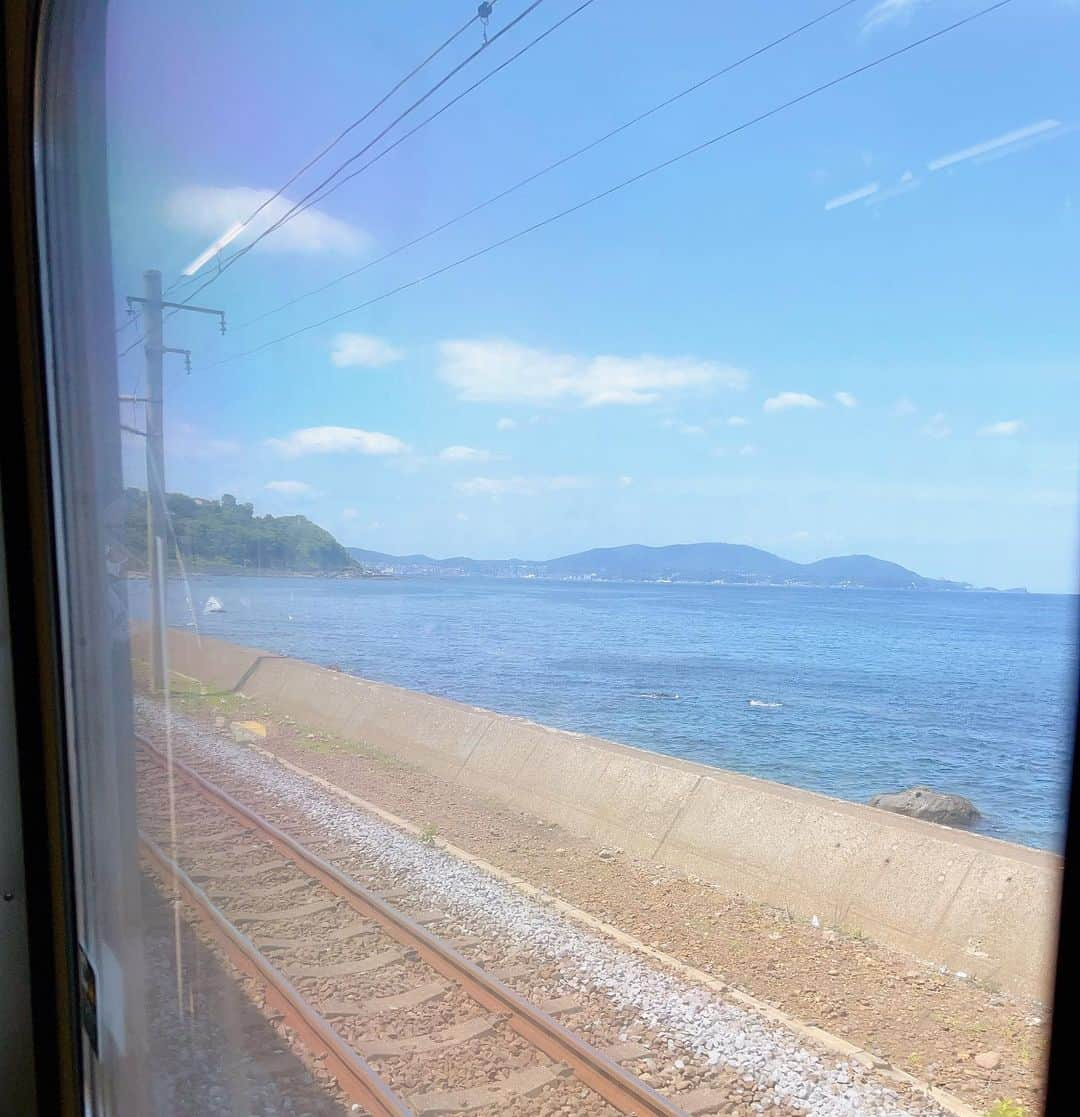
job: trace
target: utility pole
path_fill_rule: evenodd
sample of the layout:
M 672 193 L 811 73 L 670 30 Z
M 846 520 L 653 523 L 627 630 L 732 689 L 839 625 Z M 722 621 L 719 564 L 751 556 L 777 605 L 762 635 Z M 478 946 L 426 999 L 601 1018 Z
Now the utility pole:
M 167 519 L 163 418 L 163 331 L 162 276 L 156 269 L 144 272 L 144 301 L 143 305 L 147 396 L 145 416 L 146 430 L 147 533 L 151 626 L 150 656 L 151 668 L 151 688 L 156 693 L 164 692 L 166 684 L 164 646 L 165 621 L 164 610 Z
M 142 297 L 128 296 L 129 311 L 134 303 L 141 303 L 145 325 L 144 331 L 147 393 L 144 401 L 146 406 L 145 433 L 146 444 L 147 534 L 151 626 L 150 654 L 152 691 L 162 693 L 167 686 L 165 643 L 166 622 L 165 597 L 168 547 L 168 512 L 166 494 L 164 438 L 163 361 L 165 352 L 185 355 L 187 371 L 191 372 L 191 355 L 189 350 L 164 346 L 163 311 L 167 306 L 177 312 L 182 310 L 219 316 L 221 333 L 225 334 L 225 315 L 221 310 L 163 301 L 161 272 L 151 269 L 144 272 L 144 293 Z

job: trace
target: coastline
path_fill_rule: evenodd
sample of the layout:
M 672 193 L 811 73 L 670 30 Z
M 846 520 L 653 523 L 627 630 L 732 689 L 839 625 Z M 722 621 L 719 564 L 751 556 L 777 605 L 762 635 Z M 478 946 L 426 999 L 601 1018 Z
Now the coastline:
M 856 930 L 909 954 L 1032 997 L 1046 997 L 1052 977 L 1061 858 L 1054 854 L 917 820 L 785 785 L 537 724 L 209 638 L 169 630 L 171 668 L 197 685 L 265 704 L 272 717 L 290 719 L 365 745 L 455 786 L 490 797 L 579 834 L 709 881 L 727 892 Z M 144 659 L 145 633 L 135 633 L 136 657 Z
M 321 786 L 405 827 L 418 841 L 480 866 L 535 898 L 706 986 L 726 1001 L 752 1006 L 828 1052 L 855 1059 L 897 1083 L 914 1079 L 959 1098 L 981 1114 L 999 1097 L 1013 1098 L 1038 1113 L 1050 1018 L 1044 1004 L 1006 990 L 992 980 L 951 973 L 876 940 L 857 924 L 814 920 L 783 906 L 762 903 L 696 876 L 541 818 L 535 812 L 445 778 L 373 746 L 362 738 L 337 734 L 283 712 L 281 703 L 268 696 L 208 687 L 174 672 L 173 709 L 227 735 L 230 720 L 260 719 L 267 734 L 248 746 Z M 1001 1065 L 987 1072 L 971 1061 L 983 1049 L 1000 1053 Z M 974 1115 L 959 1105 L 950 1111 Z

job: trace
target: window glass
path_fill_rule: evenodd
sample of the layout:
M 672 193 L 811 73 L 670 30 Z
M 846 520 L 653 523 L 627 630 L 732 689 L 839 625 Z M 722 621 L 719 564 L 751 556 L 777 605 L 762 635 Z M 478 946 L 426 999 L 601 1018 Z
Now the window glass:
M 97 39 L 96 119 L 99 240 L 85 238 L 83 272 L 63 271 L 63 248 L 87 224 L 45 179 L 56 337 L 53 369 L 85 915 L 80 928 L 100 995 L 102 1104 L 126 1113 L 679 1113 L 1033 1117 L 1041 1113 L 1075 696 L 1078 419 L 1076 5 L 1058 2 L 867 0 L 751 6 L 559 0 L 423 5 L 114 2 Z M 79 361 L 69 312 L 101 358 Z

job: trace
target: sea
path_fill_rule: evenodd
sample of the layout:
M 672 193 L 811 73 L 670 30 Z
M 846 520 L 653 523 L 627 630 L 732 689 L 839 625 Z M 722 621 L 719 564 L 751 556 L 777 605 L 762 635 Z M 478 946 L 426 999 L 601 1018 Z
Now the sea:
M 445 578 L 354 579 L 200 576 L 168 584 L 168 623 L 378 680 L 853 801 L 918 784 L 968 796 L 983 814 L 977 830 L 989 836 L 1060 852 L 1063 845 L 1077 675 L 1077 598 L 1043 595 Z M 147 616 L 147 584 L 128 583 L 132 616 Z M 203 605 L 213 595 L 226 611 L 204 614 Z

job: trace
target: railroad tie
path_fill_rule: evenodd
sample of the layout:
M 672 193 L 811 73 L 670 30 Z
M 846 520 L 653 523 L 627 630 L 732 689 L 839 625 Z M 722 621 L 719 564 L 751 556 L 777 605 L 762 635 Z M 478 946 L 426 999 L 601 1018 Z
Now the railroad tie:
M 570 1014 L 581 1011 L 581 1006 L 572 995 L 568 995 L 540 1002 L 539 1006 L 542 1011 L 551 1017 Z
M 311 879 L 298 879 L 254 889 L 246 888 L 244 894 L 246 898 L 261 899 L 273 899 L 311 886 Z M 242 887 L 242 882 L 214 882 L 207 889 L 208 894 L 216 897 L 234 895 L 238 887 Z
M 602 1053 L 614 1062 L 622 1064 L 648 1055 L 652 1052 L 649 1047 L 633 1041 L 629 1041 L 616 1044 L 606 1048 L 602 1049 Z
M 480 945 L 485 941 L 482 937 L 474 934 L 467 934 L 451 938 L 447 940 L 448 944 L 458 950 L 475 946 Z
M 436 1054 L 468 1042 L 492 1031 L 503 1018 L 495 1013 L 462 1022 L 432 1035 L 417 1036 L 395 1040 L 362 1040 L 356 1045 L 366 1059 L 373 1060 L 398 1056 Z
M 373 1017 L 388 1012 L 402 1011 L 413 1008 L 442 996 L 450 986 L 443 982 L 431 982 L 399 994 L 394 994 L 370 999 L 364 1002 L 351 1002 L 332 1000 L 325 1002 L 320 1010 L 324 1016 Z
M 569 1068 L 561 1065 L 554 1065 L 532 1067 L 513 1074 L 496 1084 L 481 1087 L 416 1094 L 407 1099 L 418 1117 L 438 1117 L 442 1115 L 463 1113 L 478 1109 L 503 1105 L 514 1098 L 532 1096 L 551 1083 L 569 1075 Z
M 444 920 L 448 917 L 445 913 L 435 909 L 427 909 L 414 913 L 410 913 L 408 916 L 413 922 L 422 926 L 427 926 Z
M 503 982 L 508 982 L 535 973 L 535 968 L 526 964 L 520 963 L 492 969 L 488 971 L 492 976 Z
M 290 978 L 326 978 L 359 975 L 369 973 L 404 960 L 407 952 L 393 948 L 357 959 L 324 965 L 315 965 L 300 963 L 285 968 Z
M 331 932 L 319 933 L 315 942 L 309 936 L 295 937 L 258 937 L 254 939 L 256 945 L 263 949 L 294 949 L 329 943 L 342 943 L 357 937 L 378 933 L 379 927 L 372 922 L 358 921 Z
M 217 882 L 232 881 L 239 881 L 260 876 L 270 871 L 287 867 L 289 862 L 279 859 L 275 859 L 236 869 L 230 861 L 224 864 L 219 868 L 212 863 L 190 869 L 189 874 L 193 879 Z
M 230 917 L 233 922 L 264 922 L 287 921 L 302 918 L 332 909 L 336 906 L 334 900 L 326 900 L 313 902 L 293 907 L 269 911 L 244 911 L 232 914 Z
M 717 1114 L 728 1105 L 730 1100 L 724 1092 L 717 1089 L 703 1088 L 679 1096 L 675 1099 L 679 1107 L 691 1117 L 702 1117 L 707 1114 Z
M 200 831 L 196 836 L 178 835 L 175 843 L 170 836 L 165 838 L 159 843 L 164 847 L 173 847 L 180 850 L 191 849 L 220 848 L 224 845 L 230 845 L 236 842 L 237 836 L 236 827 L 212 832 Z

